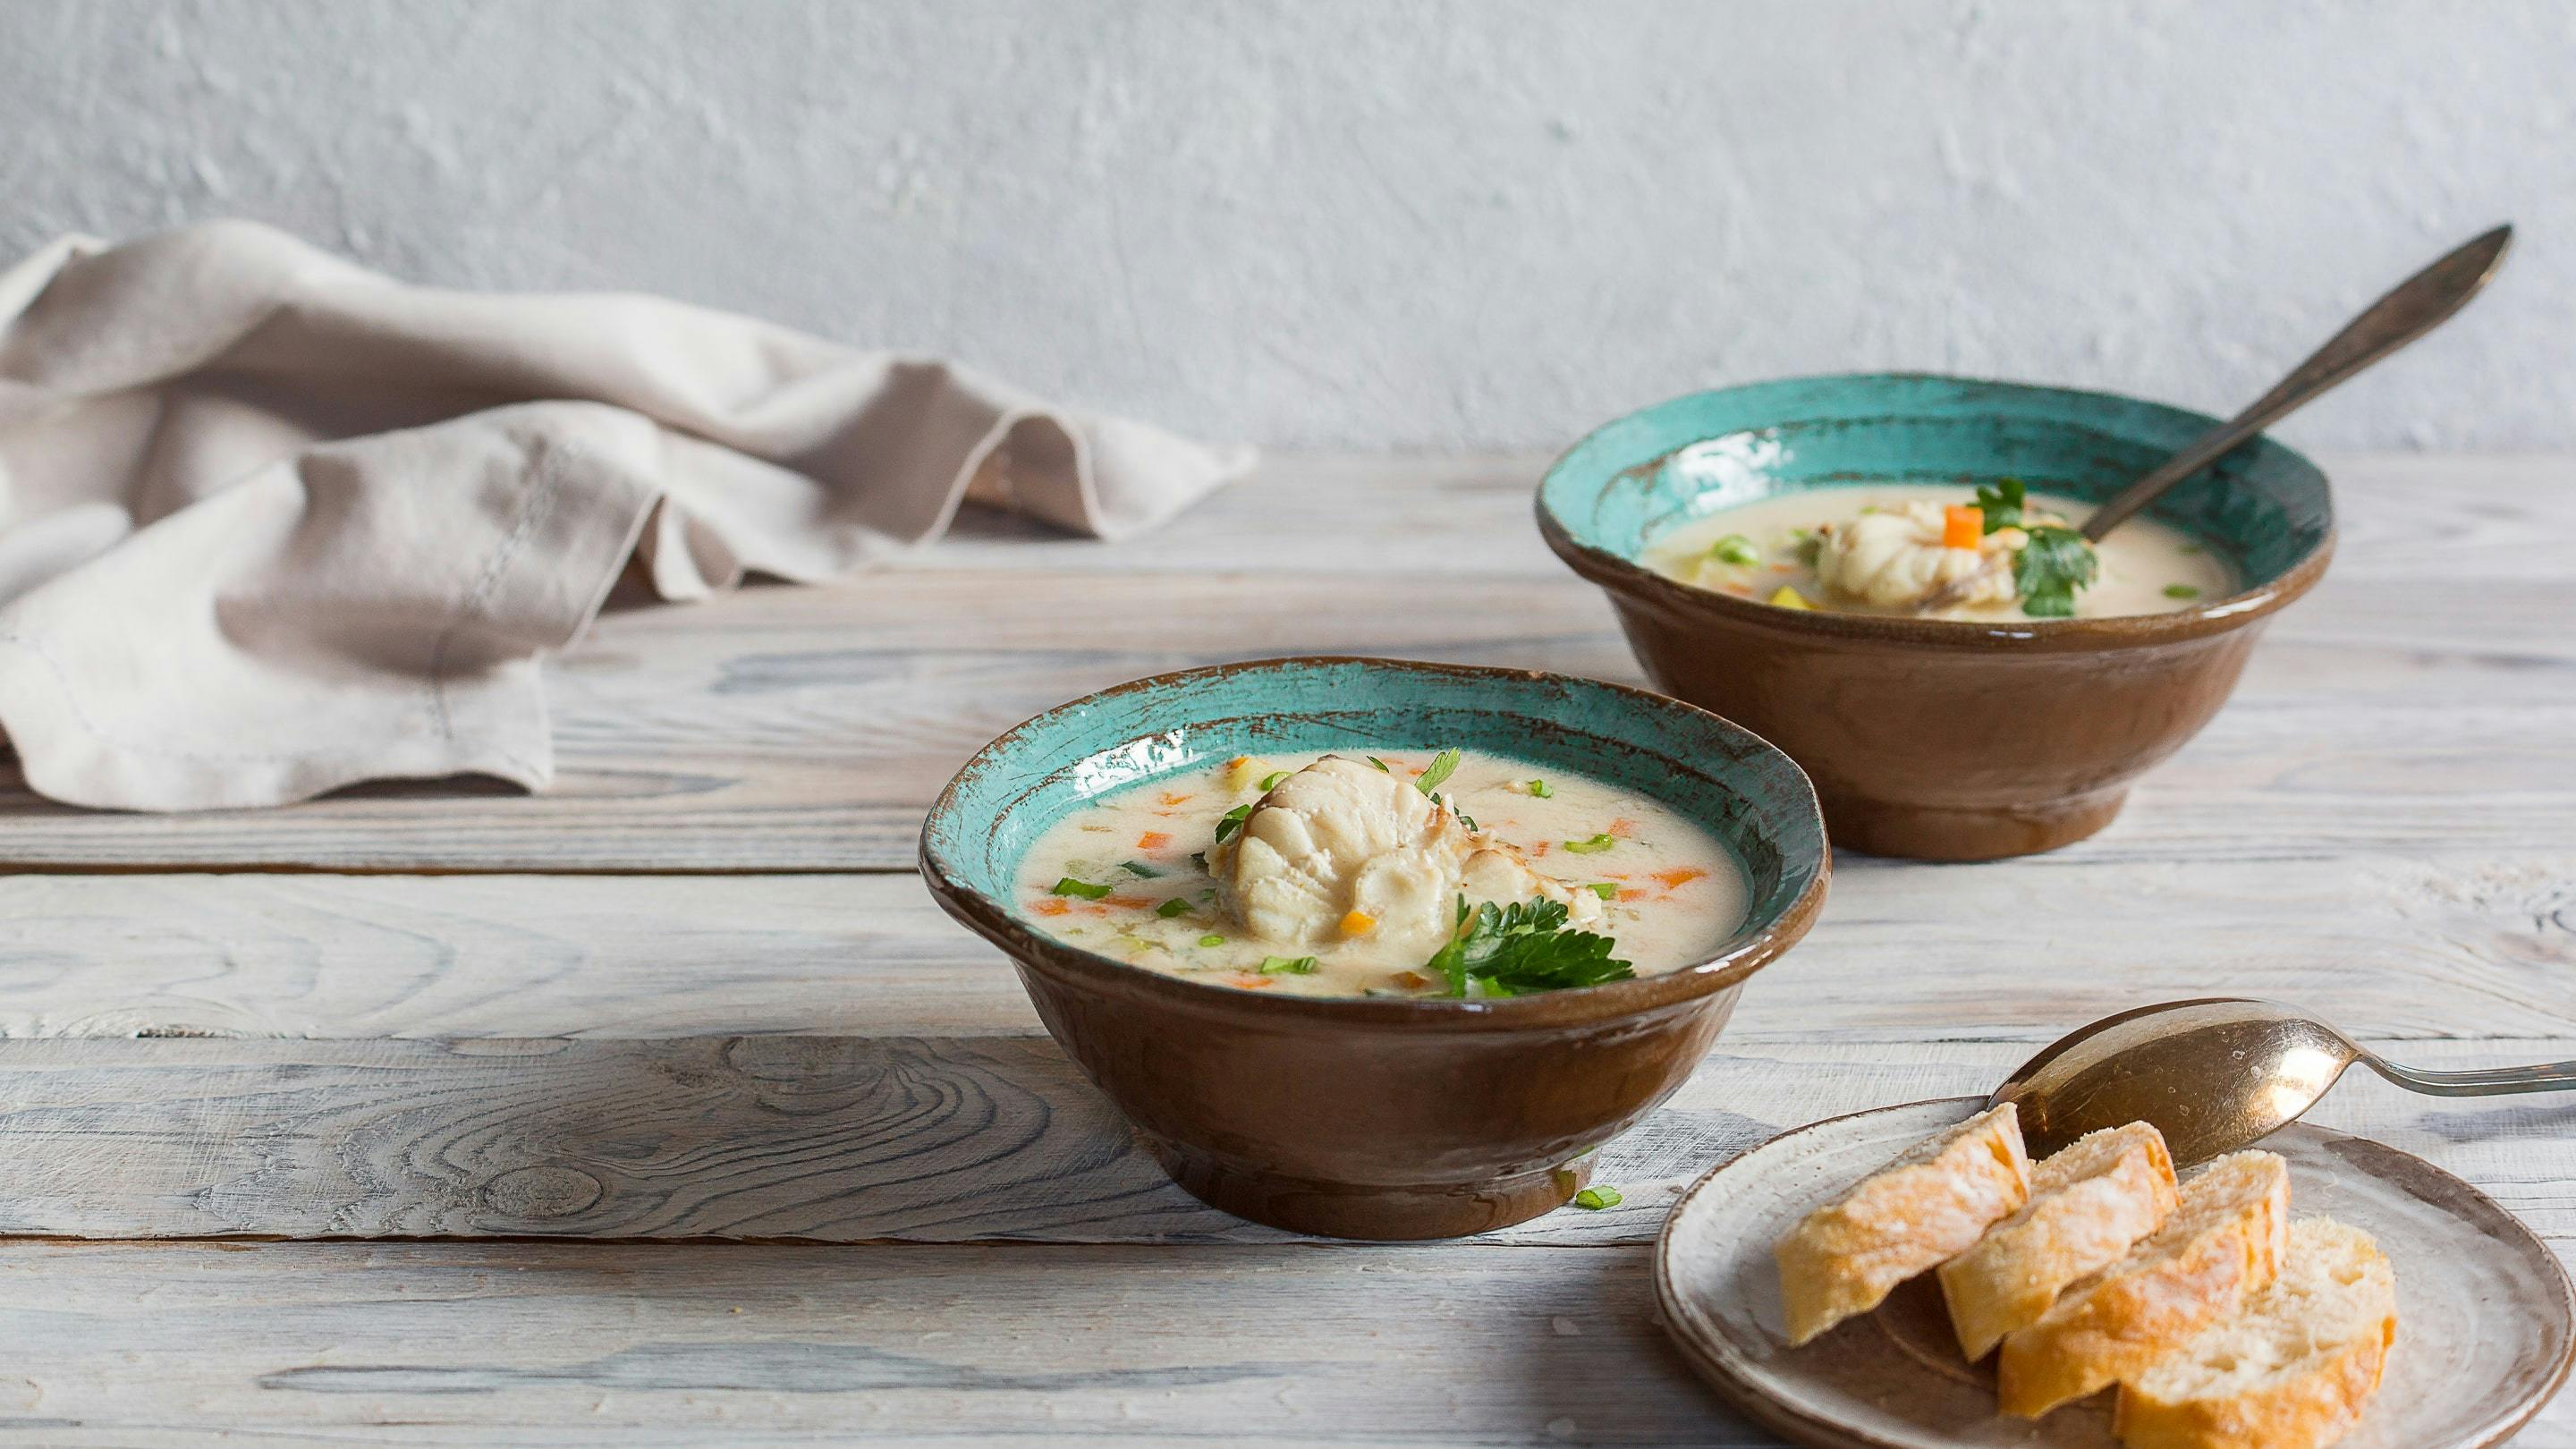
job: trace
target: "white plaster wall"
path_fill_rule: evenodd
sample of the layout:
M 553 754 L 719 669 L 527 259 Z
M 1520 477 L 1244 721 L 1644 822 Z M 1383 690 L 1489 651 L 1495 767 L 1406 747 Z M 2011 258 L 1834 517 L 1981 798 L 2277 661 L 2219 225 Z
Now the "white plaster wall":
M 644 288 L 764 314 L 846 340 L 963 355 L 1045 391 L 1270 444 L 1552 446 L 1623 407 L 1705 384 L 1841 368 L 1919 367 L 2105 386 L 2216 409 L 2247 399 L 2363 300 L 2448 244 L 2505 217 L 2524 233 L 2499 286 L 2448 330 L 2285 428 L 2310 445 L 2520 449 L 2576 447 L 2576 5 L 2545 0 L 1710 0 L 1152 0 L 923 0 L 908 5 L 789 0 L 0 0 L 0 248 L 15 252 L 67 228 L 121 234 L 223 213 L 270 220 L 408 277 L 480 288 Z

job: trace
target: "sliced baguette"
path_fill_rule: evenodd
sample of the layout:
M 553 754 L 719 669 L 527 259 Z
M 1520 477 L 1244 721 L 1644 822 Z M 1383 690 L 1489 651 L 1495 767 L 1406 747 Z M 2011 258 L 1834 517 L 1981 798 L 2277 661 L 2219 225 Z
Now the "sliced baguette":
M 2165 1224 L 2117 1263 L 2068 1287 L 2039 1320 L 2004 1337 L 1998 1364 L 1999 1399 L 2003 1411 L 2030 1419 L 2140 1373 L 2240 1307 L 2275 1278 L 2283 1249 L 2288 1189 L 2286 1163 L 2276 1154 L 2252 1150 L 2221 1157 L 2180 1187 L 2178 1206 Z
M 2114 1430 L 2131 1449 L 2321 1449 L 2350 1430 L 2379 1386 L 2398 1320 L 2393 1270 L 2369 1234 L 2323 1217 L 2292 1223 L 2279 1278 L 2250 1300 L 2241 1316 L 2203 1331 L 2181 1350 L 2121 1386 Z
M 2040 1319 L 2066 1286 L 2123 1258 L 2137 1241 L 2156 1230 L 2176 1207 L 2177 1185 L 2166 1144 L 2155 1126 L 2141 1122 L 2091 1133 L 2032 1166 L 2029 1203 L 1992 1229 L 1972 1248 L 1938 1268 L 1939 1280 L 1963 1354 L 1972 1362 L 1984 1357 L 2006 1334 Z
M 1972 1246 L 1991 1224 L 2017 1210 L 2028 1197 L 2029 1167 L 2013 1105 L 2005 1104 L 1979 1114 L 1909 1150 L 1835 1202 L 1811 1213 L 1775 1246 L 1791 1343 L 1802 1345 L 1844 1319 L 1877 1306 L 1896 1285 Z

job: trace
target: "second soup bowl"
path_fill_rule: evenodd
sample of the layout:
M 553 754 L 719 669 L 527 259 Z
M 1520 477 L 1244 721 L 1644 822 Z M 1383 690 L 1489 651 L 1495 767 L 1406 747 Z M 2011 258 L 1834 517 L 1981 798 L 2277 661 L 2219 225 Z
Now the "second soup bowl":
M 1047 1030 L 1129 1119 L 1173 1178 L 1199 1198 L 1243 1217 L 1296 1231 L 1371 1239 L 1444 1238 L 1509 1225 L 1564 1204 L 1586 1181 L 1589 1152 L 1661 1103 L 1692 1073 L 1728 1019 L 1744 981 L 1803 936 L 1823 901 L 1830 864 L 1813 792 L 1788 758 L 1741 728 L 1684 703 L 1616 685 L 1538 673 L 1365 659 L 1301 658 L 1216 667 L 1144 679 L 1067 704 L 1013 728 L 980 751 L 942 793 L 924 825 L 922 875 L 943 908 L 1010 956 Z M 1707 953 L 1677 971 L 1573 989 L 1495 998 L 1312 998 L 1249 990 L 1142 969 L 1072 945 L 1033 926 L 1017 875 L 1025 853 L 1047 827 L 1101 794 L 1238 755 L 1452 747 L 1504 755 L 1589 776 L 1671 807 L 1722 841 L 1744 871 L 1750 907 L 1740 926 L 1712 929 Z
M 2199 414 L 2115 395 L 1923 375 L 1847 375 L 1760 384 L 1685 396 L 1627 415 L 1589 435 L 1552 465 L 1537 494 L 1539 528 L 1561 559 L 1605 590 L 1646 673 L 1659 688 L 1746 726 L 1785 750 L 1813 779 L 1835 844 L 1877 854 L 1956 862 L 2047 851 L 2095 833 L 2119 812 L 2133 778 L 2186 743 L 2226 702 L 2264 622 L 2315 584 L 2332 553 L 2332 513 L 2325 476 L 2300 454 L 2260 437 L 2165 495 L 2149 513 L 2227 555 L 2242 582 L 2236 593 L 2174 612 L 2133 616 L 1984 622 L 1786 609 L 1685 584 L 1646 567 L 1639 555 L 1664 533 L 1732 507 L 1791 493 L 1870 483 L 1945 483 L 1962 490 L 2017 477 L 2033 491 L 2101 502 L 2215 424 Z

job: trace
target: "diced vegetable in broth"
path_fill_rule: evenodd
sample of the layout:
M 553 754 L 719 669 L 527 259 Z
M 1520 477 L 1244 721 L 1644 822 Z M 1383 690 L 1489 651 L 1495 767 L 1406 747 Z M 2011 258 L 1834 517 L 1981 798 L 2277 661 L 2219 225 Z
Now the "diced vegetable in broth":
M 1050 935 L 1139 967 L 1243 989 L 1312 996 L 1493 996 L 1584 985 L 1673 970 L 1705 958 L 1743 923 L 1748 899 L 1742 870 L 1720 841 L 1664 805 L 1571 771 L 1473 752 L 1352 749 L 1331 753 L 1236 758 L 1099 797 L 1056 823 L 1032 845 L 1019 868 L 1019 910 Z

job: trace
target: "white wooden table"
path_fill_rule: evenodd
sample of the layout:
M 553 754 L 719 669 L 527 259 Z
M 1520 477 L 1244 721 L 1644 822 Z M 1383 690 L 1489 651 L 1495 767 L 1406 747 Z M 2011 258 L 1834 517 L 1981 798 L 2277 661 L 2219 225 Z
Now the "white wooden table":
M 1648 1244 L 1673 1193 L 1703 1166 L 1784 1126 L 1876 1104 L 1975 1091 L 2067 1025 L 2148 1000 L 2221 991 L 2305 1001 L 2406 1061 L 2444 1067 L 2576 1056 L 2576 558 L 2576 461 L 2336 458 L 2344 543 L 2327 583 L 2276 623 L 2232 706 L 2097 839 L 2040 859 L 1958 868 L 1844 857 L 1814 935 L 1753 984 L 1720 1048 L 1667 1110 L 1609 1150 L 1599 1176 L 1627 1198 L 1468 1242 L 1387 1248 L 1305 1241 L 1226 1218 L 1169 1187 L 1044 1036 L 1002 959 L 936 913 L 910 872 L 919 811 L 974 746 L 1039 708 L 1117 680 L 1212 660 L 1306 651 L 1373 652 L 1637 678 L 1602 600 L 1548 557 L 1528 523 L 1537 459 L 1289 460 L 1144 544 L 1104 548 L 985 518 L 914 566 L 827 589 L 762 588 L 700 607 L 623 609 L 551 671 L 561 784 L 543 799 L 473 782 L 362 790 L 288 811 L 160 818 L 85 813 L 0 797 L 0 1167 L 0 1442 L 70 1445 L 242 1439 L 624 1445 L 833 1440 L 1757 1444 L 1663 1344 L 1646 1280 Z M 2533 1097 L 2449 1106 L 2354 1077 L 2323 1118 L 2421 1153 L 2476 1182 L 2565 1250 L 2576 1232 L 2576 1103 Z M 2576 1446 L 2575 1403 L 2545 1415 L 2519 1442 Z

